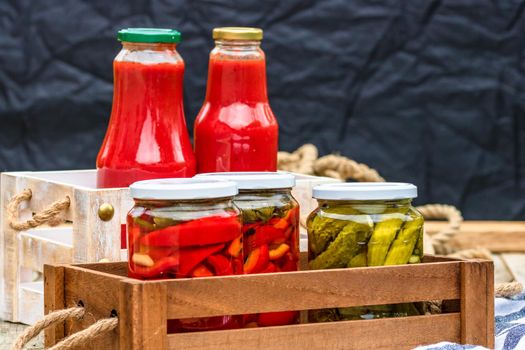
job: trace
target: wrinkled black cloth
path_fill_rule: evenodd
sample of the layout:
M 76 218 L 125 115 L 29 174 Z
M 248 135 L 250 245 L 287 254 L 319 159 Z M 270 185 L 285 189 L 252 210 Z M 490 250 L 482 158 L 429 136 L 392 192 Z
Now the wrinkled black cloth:
M 525 219 L 524 173 L 525 159 L 525 35 L 524 0 L 376 1 L 311 0 L 233 1 L 115 1 L 13 0 L 0 2 L 0 170 L 38 170 L 92 168 L 108 122 L 112 97 L 112 61 L 120 48 L 115 32 L 124 27 L 166 27 L 180 29 L 184 39 L 178 49 L 186 63 L 184 102 L 189 133 L 204 97 L 209 52 L 212 48 L 211 29 L 218 26 L 256 26 L 264 29 L 263 48 L 267 55 L 270 103 L 280 123 L 280 149 L 290 151 L 308 142 L 316 143 L 322 154 L 337 152 L 374 167 L 388 180 L 412 182 L 420 188 L 417 204 L 436 202 L 457 205 L 468 219 Z

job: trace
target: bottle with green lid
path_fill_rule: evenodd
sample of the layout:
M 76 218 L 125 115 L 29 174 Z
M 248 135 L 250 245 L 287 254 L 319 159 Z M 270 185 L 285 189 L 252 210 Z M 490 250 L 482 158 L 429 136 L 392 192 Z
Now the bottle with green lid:
M 419 263 L 423 256 L 423 217 L 411 204 L 412 199 L 417 197 L 417 189 L 414 185 L 403 183 L 339 183 L 319 185 L 313 189 L 313 197 L 318 200 L 318 207 L 307 218 L 308 240 L 308 257 L 310 269 L 323 269 L 394 265 Z M 314 322 L 406 316 L 420 314 L 419 305 L 412 303 L 402 304 L 330 309 L 310 311 L 309 316 L 310 321 Z
M 190 177 L 195 174 L 195 161 L 186 125 L 183 106 L 183 88 L 184 62 L 176 49 L 181 40 L 181 34 L 177 30 L 153 28 L 128 28 L 119 31 L 117 36 L 123 47 L 114 60 L 114 89 L 112 113 L 105 138 L 97 158 L 97 187 L 126 187 L 136 181 L 157 178 Z

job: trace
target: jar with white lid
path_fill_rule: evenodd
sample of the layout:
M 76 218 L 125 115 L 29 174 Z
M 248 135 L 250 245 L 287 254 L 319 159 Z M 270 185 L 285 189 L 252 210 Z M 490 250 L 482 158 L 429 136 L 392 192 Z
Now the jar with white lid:
M 128 242 L 128 271 L 130 277 L 145 279 L 203 277 L 239 274 L 243 274 L 243 252 L 240 210 L 233 204 L 233 198 L 238 192 L 236 184 L 230 181 L 223 181 L 211 179 L 167 179 L 149 180 L 136 182 L 130 186 L 131 195 L 136 203 L 127 216 Z M 237 328 L 242 324 L 242 316 L 220 316 L 215 317 L 175 320 L 170 321 L 168 327 L 171 332 L 195 331 Z
M 234 199 L 234 204 L 241 210 L 243 219 L 244 263 L 244 274 L 281 272 L 298 270 L 299 253 L 299 205 L 290 192 L 295 185 L 295 176 L 287 173 L 269 172 L 223 172 L 221 173 L 213 173 L 199 174 L 195 178 L 207 178 L 211 177 L 235 182 L 239 190 L 239 194 Z M 289 312 L 279 312 L 245 316 L 246 327 L 265 326 L 274 326 L 298 323 L 298 312 L 291 311 Z
M 322 269 L 392 265 L 419 263 L 423 256 L 423 217 L 411 204 L 413 198 L 417 197 L 417 187 L 411 184 L 401 183 L 339 183 L 315 186 L 312 196 L 318 200 L 318 207 L 307 218 L 308 240 L 308 257 L 310 269 Z M 403 304 L 318 310 L 309 312 L 310 321 L 329 321 L 417 315 L 420 311 L 415 303 Z

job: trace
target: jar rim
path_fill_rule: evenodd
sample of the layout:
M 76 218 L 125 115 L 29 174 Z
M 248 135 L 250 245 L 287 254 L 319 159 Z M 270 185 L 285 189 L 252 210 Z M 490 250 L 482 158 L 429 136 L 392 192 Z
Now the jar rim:
M 317 199 L 336 200 L 392 200 L 411 199 L 417 197 L 417 188 L 414 184 L 405 183 L 385 182 L 381 183 L 377 182 L 363 182 L 359 183 L 340 183 L 322 184 L 313 188 L 313 197 Z
M 260 190 L 283 189 L 295 187 L 295 176 L 289 173 L 277 172 L 217 172 L 215 173 L 204 173 L 196 175 L 195 178 L 212 178 L 236 182 L 238 190 Z
M 159 179 L 139 181 L 134 183 L 130 186 L 131 197 L 135 199 L 148 200 L 182 200 L 205 199 L 233 197 L 239 193 L 235 182 L 217 179 L 191 178 L 166 178 L 164 179 Z

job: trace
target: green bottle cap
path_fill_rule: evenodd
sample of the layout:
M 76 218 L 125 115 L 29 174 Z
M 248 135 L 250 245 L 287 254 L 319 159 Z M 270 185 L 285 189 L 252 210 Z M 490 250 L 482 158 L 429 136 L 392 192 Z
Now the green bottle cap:
M 146 43 L 179 43 L 181 40 L 181 33 L 174 29 L 150 28 L 127 28 L 119 31 L 117 37 L 119 41 L 131 42 Z

